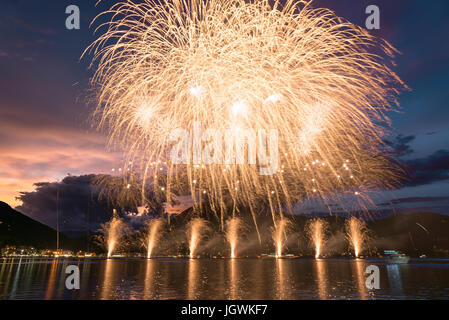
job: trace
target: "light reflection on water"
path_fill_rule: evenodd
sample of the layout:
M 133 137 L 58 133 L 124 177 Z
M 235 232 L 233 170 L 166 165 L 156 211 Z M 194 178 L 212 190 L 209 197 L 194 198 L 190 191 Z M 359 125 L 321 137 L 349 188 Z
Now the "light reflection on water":
M 388 264 L 381 260 L 345 259 L 245 259 L 200 260 L 180 259 L 69 259 L 36 259 L 23 257 L 17 258 L 0 259 L 0 299 L 226 299 L 235 300 L 246 299 L 250 300 L 263 299 L 449 299 L 449 261 L 418 260 L 405 265 Z M 79 265 L 81 290 L 70 291 L 65 288 L 65 268 L 69 265 Z M 373 291 L 365 288 L 366 267 L 372 264 L 379 265 L 381 289 Z
M 365 283 L 366 281 L 366 276 L 365 272 L 366 266 L 364 269 L 364 264 L 360 259 L 356 259 L 355 263 L 353 264 L 352 265 L 352 270 L 351 270 L 353 273 L 355 268 L 355 272 L 357 279 L 357 284 L 360 295 L 360 300 L 364 300 L 368 299 L 368 290 Z
M 324 260 L 320 259 L 316 259 L 315 261 L 316 271 L 316 275 L 318 286 L 319 299 L 323 300 L 328 298 L 327 287 L 327 281 L 325 268 L 325 264 Z

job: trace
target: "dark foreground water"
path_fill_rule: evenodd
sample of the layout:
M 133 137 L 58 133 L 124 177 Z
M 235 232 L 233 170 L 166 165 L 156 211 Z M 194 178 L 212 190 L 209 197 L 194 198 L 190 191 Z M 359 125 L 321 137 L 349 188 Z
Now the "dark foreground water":
M 430 299 L 449 299 L 449 260 L 412 260 L 409 264 L 401 265 L 389 264 L 380 259 L 361 260 L 345 259 L 325 259 L 321 260 L 305 259 L 261 259 L 211 260 L 165 259 L 146 260 L 142 259 L 54 259 L 11 258 L 0 260 L 0 299 L 251 299 Z M 80 272 L 80 290 L 70 291 L 65 288 L 66 277 L 65 270 L 68 265 L 78 265 Z M 377 265 L 380 270 L 380 290 L 370 290 L 365 286 L 366 268 L 370 265 Z

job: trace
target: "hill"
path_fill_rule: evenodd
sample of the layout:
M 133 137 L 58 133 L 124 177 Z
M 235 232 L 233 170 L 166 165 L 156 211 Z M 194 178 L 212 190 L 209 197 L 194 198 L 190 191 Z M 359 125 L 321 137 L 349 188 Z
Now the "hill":
M 408 214 L 395 214 L 383 219 L 376 220 L 368 222 L 368 226 L 375 236 L 374 244 L 378 247 L 384 249 L 389 248 L 404 251 L 411 255 L 416 255 L 423 254 L 439 256 L 449 256 L 449 217 L 444 215 L 427 212 L 419 212 Z
M 369 254 L 382 254 L 384 250 L 397 250 L 413 256 L 419 256 L 423 254 L 436 257 L 449 257 L 449 216 L 427 212 L 417 212 L 409 214 L 395 214 L 382 218 L 366 220 L 370 240 L 367 247 Z M 345 224 L 348 218 L 336 216 L 329 216 L 325 217 L 319 217 L 328 223 L 328 239 L 325 250 L 331 255 L 349 254 L 351 250 L 346 239 L 345 230 Z M 292 222 L 289 233 L 290 233 L 288 246 L 290 251 L 311 254 L 312 250 L 309 244 L 305 229 L 308 222 L 314 216 L 287 216 Z M 267 250 L 272 247 L 271 230 L 273 223 L 270 215 L 257 216 L 257 220 L 263 243 L 262 250 Z M 243 218 L 247 227 L 248 241 L 255 241 L 255 227 L 249 212 L 240 212 L 239 216 Z M 192 213 L 190 209 L 173 218 L 172 229 L 182 228 L 189 220 Z M 200 215 L 209 221 L 214 230 L 220 230 L 220 219 L 212 216 L 207 210 Z
M 41 249 L 56 249 L 56 231 L 51 228 L 28 217 L 13 209 L 7 204 L 3 202 L 0 202 L 0 248 L 6 245 L 25 246 L 32 246 Z M 64 235 L 60 234 L 61 243 L 62 242 L 67 240 Z
M 418 256 L 425 254 L 430 257 L 449 257 L 449 216 L 426 212 L 418 212 L 410 214 L 397 214 L 382 218 L 366 221 L 370 239 L 366 254 L 379 254 L 388 249 L 398 250 L 412 256 Z M 5 203 L 0 202 L 0 248 L 5 245 L 28 246 L 44 249 L 55 249 L 56 243 L 56 231 L 18 212 Z M 257 216 L 259 230 L 262 240 L 262 246 L 260 246 L 250 212 L 241 211 L 238 215 L 243 219 L 246 227 L 243 233 L 244 242 L 247 246 L 247 254 L 256 254 L 273 251 L 271 233 L 273 223 L 270 214 Z M 328 255 L 343 255 L 351 253 L 345 234 L 345 228 L 346 218 L 335 216 L 320 217 L 327 222 L 329 227 L 329 237 L 325 248 Z M 313 216 L 288 216 L 291 221 L 287 246 L 289 252 L 310 255 L 313 250 L 309 245 L 305 229 L 309 221 Z M 165 235 L 164 244 L 172 249 L 185 242 L 185 229 L 192 216 L 192 209 L 188 209 L 182 213 L 171 218 L 171 222 L 168 228 L 171 232 Z M 220 231 L 220 218 L 213 215 L 210 210 L 204 210 L 201 216 L 208 220 L 212 233 L 208 247 L 212 251 L 225 251 L 228 247 Z M 62 248 L 73 250 L 95 249 L 95 245 L 91 238 L 70 239 L 60 233 L 60 243 Z

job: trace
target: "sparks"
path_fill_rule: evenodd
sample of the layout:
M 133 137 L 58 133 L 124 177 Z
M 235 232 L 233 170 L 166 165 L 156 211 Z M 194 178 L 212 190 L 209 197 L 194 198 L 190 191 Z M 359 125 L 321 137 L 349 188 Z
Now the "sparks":
M 92 83 L 97 91 L 98 106 L 95 114 L 100 126 L 108 130 L 111 144 L 122 144 L 133 164 L 141 163 L 144 181 L 154 175 L 154 163 L 168 162 L 163 173 L 169 178 L 159 190 L 170 190 L 187 181 L 192 191 L 198 186 L 209 190 L 207 200 L 211 209 L 224 225 L 224 217 L 237 206 L 249 208 L 256 222 L 256 204 L 269 207 L 274 221 L 279 219 L 279 207 L 291 208 L 295 202 L 318 196 L 324 201 L 342 191 L 394 186 L 401 174 L 387 155 L 381 137 L 386 131 L 380 124 L 389 122 L 384 113 L 394 108 L 397 95 L 406 86 L 388 65 L 384 58 L 393 57 L 395 50 L 391 45 L 372 36 L 365 30 L 338 17 L 330 10 L 313 8 L 311 1 L 292 0 L 282 7 L 278 1 L 210 0 L 173 0 L 165 2 L 146 0 L 136 3 L 131 0 L 117 3 L 102 15 L 110 16 L 106 31 L 84 52 L 92 54 L 96 70 Z M 279 163 L 284 163 L 282 188 L 277 187 L 276 179 L 266 179 L 260 176 L 255 165 L 211 165 L 204 170 L 190 170 L 198 163 L 181 166 L 170 163 L 167 138 L 176 128 L 191 130 L 198 121 L 206 128 L 213 128 L 223 135 L 230 128 L 247 128 L 279 131 Z M 351 162 L 350 179 L 339 179 L 348 168 Z M 240 179 L 239 192 L 235 192 L 232 182 Z M 194 191 L 191 195 L 196 207 L 200 205 Z M 151 185 L 158 189 L 158 180 Z M 375 47 L 378 54 L 370 52 Z M 275 189 L 275 198 L 270 194 Z M 182 176 L 181 171 L 190 173 Z

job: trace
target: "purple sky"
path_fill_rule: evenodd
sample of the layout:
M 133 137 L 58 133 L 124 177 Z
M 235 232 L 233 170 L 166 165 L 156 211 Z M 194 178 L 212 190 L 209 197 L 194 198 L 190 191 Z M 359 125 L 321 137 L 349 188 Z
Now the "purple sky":
M 88 61 L 79 59 L 83 51 L 94 38 L 89 24 L 93 17 L 113 3 L 105 0 L 95 8 L 95 1 L 60 1 L 44 0 L 36 1 L 4 0 L 0 7 L 0 200 L 13 205 L 19 204 L 15 199 L 19 192 L 32 190 L 35 182 L 60 180 L 69 173 L 73 175 L 108 172 L 121 165 L 121 154 L 107 151 L 105 137 L 90 127 L 88 118 L 91 110 L 86 100 L 89 76 Z M 370 4 L 379 5 L 381 12 L 381 29 L 373 32 L 396 46 L 402 53 L 396 60 L 398 74 L 413 89 L 400 97 L 402 112 L 390 115 L 393 121 L 393 135 L 390 140 L 403 155 L 402 159 L 415 171 L 415 179 L 396 192 L 385 192 L 379 199 L 379 203 L 396 198 L 393 204 L 383 205 L 380 209 L 396 208 L 400 211 L 414 211 L 422 209 L 443 213 L 449 213 L 449 106 L 449 36 L 449 1 L 385 0 L 372 1 L 342 0 L 316 0 L 314 5 L 331 8 L 355 24 L 363 25 L 366 18 L 365 9 Z M 65 7 L 71 4 L 77 4 L 81 10 L 81 30 L 65 30 Z

